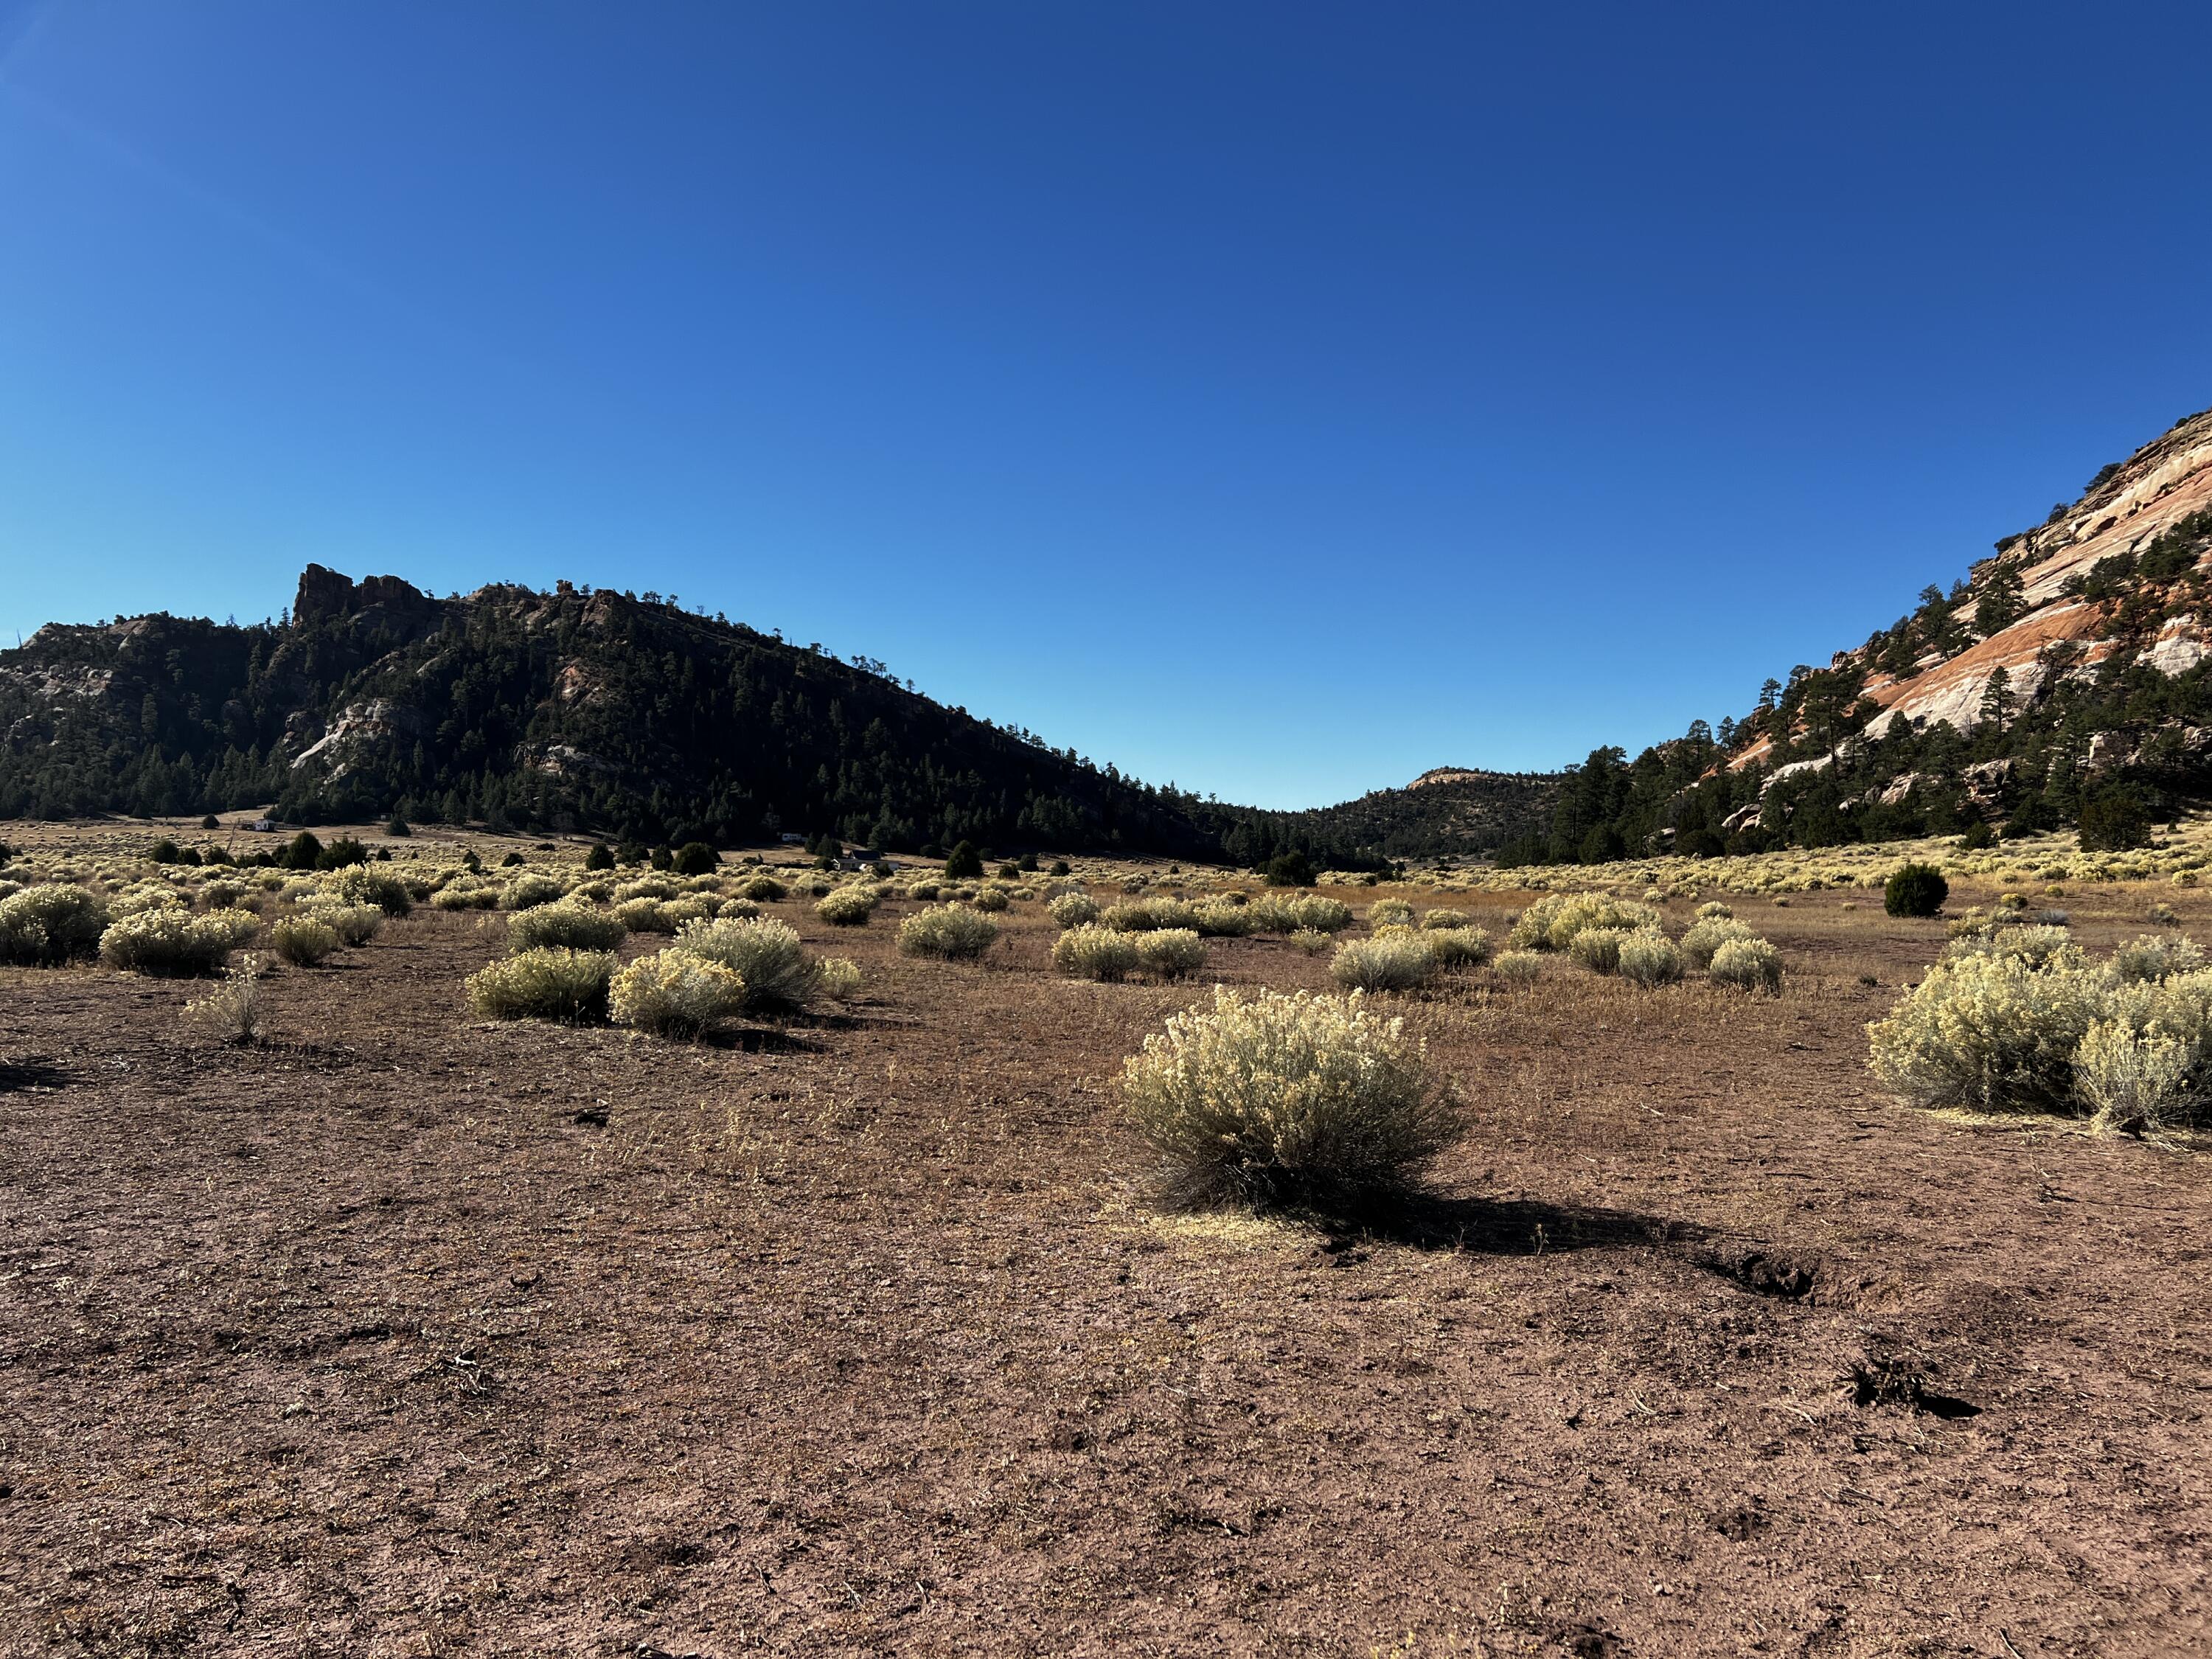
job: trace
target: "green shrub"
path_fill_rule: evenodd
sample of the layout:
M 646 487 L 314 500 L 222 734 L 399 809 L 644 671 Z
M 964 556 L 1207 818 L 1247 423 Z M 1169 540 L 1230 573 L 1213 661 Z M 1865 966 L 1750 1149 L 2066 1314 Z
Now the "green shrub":
M 837 889 L 819 901 L 815 908 L 817 915 L 823 921 L 837 926 L 862 926 L 867 923 L 880 902 L 880 891 L 872 885 L 856 884 Z
M 709 875 L 720 864 L 720 855 L 713 847 L 702 842 L 692 841 L 676 850 L 672 861 L 672 867 L 675 873 L 685 876 Z
M 956 881 L 981 879 L 984 872 L 984 866 L 979 850 L 969 842 L 963 840 L 956 846 L 946 858 L 943 872 L 948 879 Z
M 1628 933 L 1620 938 L 1617 950 L 1617 970 L 1626 979 L 1649 988 L 1676 981 L 1682 977 L 1685 965 L 1681 951 L 1664 933 L 1653 928 Z
M 775 920 L 719 920 L 690 921 L 677 934 L 677 948 L 732 969 L 744 982 L 746 1008 L 757 1011 L 792 1011 L 804 1006 L 819 991 L 820 966 L 805 955 L 796 929 Z
M 1277 856 L 1259 866 L 1260 873 L 1269 886 L 1296 888 L 1311 886 L 1317 874 L 1311 861 L 1304 853 L 1290 852 Z
M 200 975 L 219 972 L 233 951 L 251 941 L 259 927 L 259 919 L 245 911 L 213 911 L 197 916 L 180 909 L 150 909 L 115 920 L 100 937 L 100 960 L 112 968 L 153 975 Z
M 1095 922 L 1100 912 L 1100 906 L 1087 893 L 1069 892 L 1059 895 L 1046 905 L 1047 915 L 1062 929 L 1068 929 Z
M 1948 883 L 1936 866 L 1923 863 L 1906 863 L 1891 874 L 1884 886 L 1885 911 L 1891 916 L 1920 918 L 1937 915 L 1948 896 Z
M 1725 939 L 1710 956 L 1707 969 L 1711 981 L 1749 991 L 1779 994 L 1782 975 L 1780 955 L 1773 945 L 1763 939 L 1754 936 Z
M 1513 986 L 1525 986 L 1534 982 L 1541 973 L 1543 959 L 1541 955 L 1533 951 L 1519 950 L 1503 952 L 1495 959 L 1494 970 L 1499 979 Z
M 604 842 L 594 842 L 586 853 L 584 861 L 586 870 L 593 872 L 610 871 L 617 866 L 613 850 Z
M 959 904 L 943 904 L 922 910 L 905 919 L 898 932 L 898 947 L 905 954 L 953 960 L 979 958 L 996 939 L 998 926 L 988 916 Z
M 549 947 L 523 951 L 490 963 L 465 981 L 470 1006 L 480 1018 L 496 1019 L 530 1018 L 574 1023 L 598 1020 L 605 1016 L 617 959 L 613 953 Z
M 1212 1007 L 1175 1014 L 1124 1066 L 1121 1092 L 1133 1124 L 1166 1163 L 1176 1194 L 1187 1200 L 1334 1203 L 1398 1187 L 1413 1176 L 1464 1133 L 1451 1101 L 1431 1075 L 1421 1048 L 1404 1036 L 1401 1021 L 1382 1019 L 1366 1010 L 1359 1000 L 1262 992 L 1249 999 L 1218 988 Z
M 1054 940 L 1051 954 L 1054 967 L 1062 973 L 1103 982 L 1119 982 L 1139 967 L 1138 936 L 1085 922 L 1068 928 Z
M 563 902 L 534 908 L 514 914 L 507 926 L 509 950 L 518 952 L 548 948 L 559 948 L 591 951 L 609 951 L 619 948 L 629 930 L 619 915 L 590 908 L 578 902 Z
M 281 919 L 270 930 L 270 943 L 278 957 L 289 965 L 307 967 L 319 965 L 340 949 L 341 941 L 337 931 L 325 921 L 309 913 Z
M 1434 977 L 1437 964 L 1427 941 L 1413 932 L 1392 929 L 1366 938 L 1348 941 L 1340 947 L 1332 962 L 1331 973 L 1339 984 L 1357 991 L 1404 993 L 1422 988 Z
M 1188 929 L 1160 929 L 1134 936 L 1135 950 L 1143 969 L 1163 979 L 1173 980 L 1187 977 L 1201 970 L 1206 962 L 1206 947 L 1199 933 Z
M 635 960 L 612 975 L 610 990 L 611 1010 L 616 1021 L 661 1036 L 696 1039 L 742 1011 L 747 1002 L 747 987 L 740 974 L 719 962 L 673 947 Z
M 27 886 L 0 900 L 0 961 L 20 965 L 51 965 L 91 956 L 96 952 L 112 918 L 106 904 L 82 888 L 58 883 Z

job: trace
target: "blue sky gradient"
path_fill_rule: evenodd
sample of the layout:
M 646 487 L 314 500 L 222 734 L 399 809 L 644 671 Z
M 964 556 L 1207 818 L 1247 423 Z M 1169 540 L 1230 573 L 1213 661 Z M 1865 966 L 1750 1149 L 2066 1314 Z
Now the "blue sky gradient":
M 835 651 L 878 657 L 927 692 L 1148 777 L 1273 806 L 1338 800 L 1443 763 L 1544 769 L 1747 708 L 1761 679 L 1859 641 L 2179 416 L 2212 404 L 2212 154 L 2201 137 L 2212 14 L 2201 8 L 862 3 L 767 7 L 264 3 L 0 4 L 0 635 L 145 609 L 256 617 L 281 609 L 307 560 L 453 592 L 495 580 L 653 589 Z

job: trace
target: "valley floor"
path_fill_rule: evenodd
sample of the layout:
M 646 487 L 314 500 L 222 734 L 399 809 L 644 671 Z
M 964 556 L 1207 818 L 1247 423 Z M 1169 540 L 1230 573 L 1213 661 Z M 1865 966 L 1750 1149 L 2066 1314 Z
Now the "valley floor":
M 1688 983 L 1651 993 L 1555 963 L 1526 991 L 1488 979 L 1405 1005 L 1476 1124 L 1418 1207 L 1380 1233 L 1155 1212 L 1111 1085 L 1121 1058 L 1209 981 L 1322 988 L 1328 964 L 1278 939 L 1214 939 L 1206 981 L 1182 987 L 1074 983 L 1050 971 L 1051 923 L 1024 903 L 982 967 L 902 960 L 890 946 L 900 902 L 861 930 L 829 928 L 799 902 L 771 908 L 868 975 L 852 1012 L 684 1047 L 607 1030 L 476 1024 L 459 983 L 500 950 L 500 917 L 421 911 L 328 967 L 272 978 L 267 1047 L 222 1048 L 179 1019 L 195 987 L 88 969 L 0 975 L 0 1653 L 538 1654 L 2165 1655 L 2212 1648 L 2212 1304 L 2204 1294 L 2212 1187 L 2202 1155 L 2041 1123 L 1972 1124 L 1890 1103 L 1869 1083 L 1863 1030 L 1940 950 L 1944 928 L 1824 893 L 1738 903 L 1790 969 L 1778 1000 Z M 2142 931 L 2147 890 L 2112 885 L 2068 900 L 2093 949 Z M 1924 1378 L 1925 1407 L 1856 1401 L 1852 1380 L 1890 1363 Z M 2212 936 L 2212 899 L 2164 887 L 2199 937 Z M 1473 896 L 1494 934 L 1511 908 Z

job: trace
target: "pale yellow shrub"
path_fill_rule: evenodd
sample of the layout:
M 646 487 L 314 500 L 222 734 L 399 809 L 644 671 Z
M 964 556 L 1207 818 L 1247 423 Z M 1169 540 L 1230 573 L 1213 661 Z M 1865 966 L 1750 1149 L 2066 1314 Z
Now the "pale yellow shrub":
M 1094 922 L 1100 913 L 1100 905 L 1086 893 L 1071 890 L 1055 897 L 1046 905 L 1047 913 L 1052 921 L 1063 929 L 1078 927 Z
M 1755 936 L 1725 939 L 1708 958 L 1707 970 L 1712 981 L 1749 991 L 1779 994 L 1783 969 L 1779 953 L 1771 943 Z
M 318 966 L 341 948 L 341 940 L 335 928 L 313 914 L 304 913 L 277 921 L 270 930 L 270 943 L 276 954 L 289 965 Z
M 1200 934 L 1190 929 L 1159 929 L 1134 936 L 1138 958 L 1144 970 L 1164 979 L 1182 979 L 1197 972 L 1205 965 L 1206 948 Z
M 898 935 L 898 947 L 905 954 L 951 960 L 972 959 L 981 956 L 998 936 L 997 924 L 986 915 L 960 904 L 949 902 L 918 912 L 902 921 Z
M 793 1010 L 805 1006 L 820 989 L 820 965 L 805 954 L 797 930 L 779 921 L 752 919 L 719 919 L 691 921 L 676 936 L 678 947 L 697 957 L 719 963 L 738 973 L 743 982 L 748 1008 Z
M 1105 982 L 1117 982 L 1136 970 L 1139 961 L 1137 947 L 1138 935 L 1088 923 L 1073 927 L 1062 933 L 1054 942 L 1051 957 L 1056 969 L 1066 975 Z
M 1427 941 L 1413 931 L 1391 928 L 1364 939 L 1349 940 L 1338 948 L 1330 969 L 1336 983 L 1356 991 L 1406 993 L 1428 985 L 1437 969 L 1437 959 Z
M 815 907 L 817 915 L 823 921 L 836 926 L 862 926 L 867 923 L 880 902 L 881 894 L 873 885 L 854 884 L 836 890 L 820 900 Z
M 514 913 L 507 927 L 510 950 L 523 951 L 550 947 L 603 951 L 618 948 L 629 931 L 618 915 L 591 908 L 572 901 L 564 901 Z
M 1121 1091 L 1133 1126 L 1168 1164 L 1174 1188 L 1185 1200 L 1330 1202 L 1398 1185 L 1416 1174 L 1464 1132 L 1452 1103 L 1430 1074 L 1421 1047 L 1406 1037 L 1401 1022 L 1374 1016 L 1359 1000 L 1262 992 L 1249 999 L 1218 988 L 1212 1007 L 1177 1013 L 1125 1064 Z
M 611 953 L 548 947 L 524 951 L 491 963 L 468 978 L 465 985 L 471 1006 L 480 1018 L 497 1019 L 531 1018 L 574 1023 L 604 1018 L 617 958 Z
M 747 986 L 740 975 L 721 963 L 673 947 L 635 960 L 615 974 L 611 983 L 611 1007 L 615 1020 L 661 1036 L 696 1039 L 738 1013 L 746 1005 Z

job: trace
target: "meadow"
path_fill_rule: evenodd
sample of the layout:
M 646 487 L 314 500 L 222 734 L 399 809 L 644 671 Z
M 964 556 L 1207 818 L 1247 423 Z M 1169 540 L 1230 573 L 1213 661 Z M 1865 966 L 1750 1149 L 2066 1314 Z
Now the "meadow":
M 2190 1048 L 2157 1110 L 2106 1109 L 2074 1086 L 2170 1059 L 2179 1014 L 2197 969 L 2177 941 L 2212 930 L 2212 825 L 2184 824 L 2142 854 L 2086 855 L 2064 836 L 1966 853 L 1949 843 L 1534 871 L 1430 869 L 1380 885 L 1330 874 L 1304 894 L 1159 862 L 1076 859 L 956 881 L 908 859 L 889 875 L 818 872 L 792 848 L 727 849 L 706 873 L 585 868 L 586 842 L 353 828 L 370 861 L 318 872 L 149 862 L 153 843 L 265 850 L 283 838 L 190 823 L 8 825 L 0 906 L 0 1651 L 334 1653 L 2172 1654 L 2206 1644 L 2212 1330 L 2201 1280 L 2212 1218 Z M 1195 1169 L 1177 1096 L 1217 1018 L 1296 994 L 1301 1041 L 1369 1045 L 1346 1077 L 1411 1097 L 1401 1175 L 1337 1191 L 1289 1156 Z M 2067 1047 L 1974 1075 L 2057 1082 L 2038 1097 L 1954 1098 L 1870 1067 L 1869 1033 L 1921 984 L 1990 965 L 2081 993 Z M 1887 915 L 1881 878 L 1917 857 L 1951 879 L 1942 915 Z M 98 929 L 54 899 L 9 935 L 9 904 L 53 887 L 98 903 Z M 2092 1068 L 2092 1025 L 2136 1068 Z

